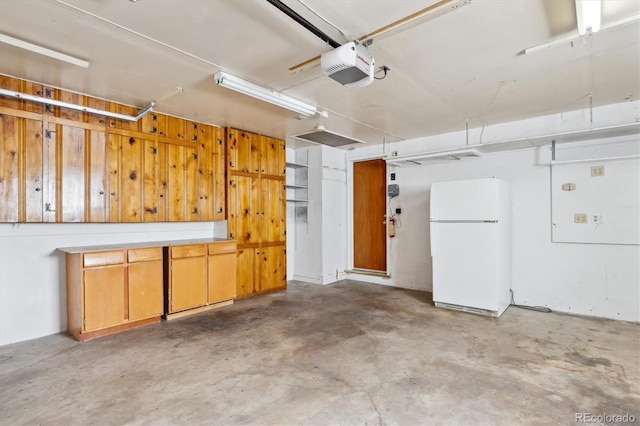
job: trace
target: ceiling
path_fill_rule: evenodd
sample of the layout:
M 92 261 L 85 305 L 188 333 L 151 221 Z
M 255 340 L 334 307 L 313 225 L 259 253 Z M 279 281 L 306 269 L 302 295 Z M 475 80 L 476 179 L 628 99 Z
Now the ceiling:
M 280 138 L 311 131 L 319 124 L 333 132 L 365 142 L 369 145 L 449 132 L 594 106 L 640 99 L 640 24 L 637 20 L 527 55 L 522 50 L 576 33 L 575 0 L 458 0 L 435 11 L 375 38 L 369 49 L 378 64 L 392 67 L 387 77 L 363 88 L 346 88 L 323 74 L 318 61 L 290 72 L 289 68 L 328 51 L 332 48 L 264 0 L 0 0 L 0 33 L 87 60 L 91 66 L 83 68 L 0 43 L 0 73 L 6 74 L 140 107 L 155 99 L 154 110 L 222 126 L 231 126 Z M 433 0 L 285 0 L 286 4 L 341 44 L 360 37 L 437 3 Z M 302 119 L 294 113 L 215 85 L 213 73 L 222 70 L 317 106 L 328 113 Z M 639 0 L 603 0 L 603 26 L 640 13 Z M 287 137 L 288 146 L 299 147 L 310 143 Z

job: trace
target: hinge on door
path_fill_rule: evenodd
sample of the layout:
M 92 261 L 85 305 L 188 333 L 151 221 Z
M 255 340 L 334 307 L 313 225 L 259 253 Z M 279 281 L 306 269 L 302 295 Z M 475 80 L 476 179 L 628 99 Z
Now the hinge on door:
M 51 209 L 51 203 L 46 203 L 45 206 L 45 211 L 48 212 L 55 212 L 55 209 Z
M 195 159 L 199 158 L 198 157 L 196 153 L 192 153 L 193 158 Z
M 52 135 L 52 133 L 56 133 L 56 131 L 50 130 L 46 130 L 45 132 L 45 136 L 47 139 L 51 139 Z
M 152 152 L 153 154 L 157 154 L 157 147 L 151 147 Z
M 223 142 L 222 139 L 218 139 L 219 146 L 220 144 L 221 146 Z
M 234 167 L 233 162 L 230 161 L 229 163 L 229 167 L 233 167 L 232 168 Z
M 198 140 L 198 139 L 197 135 L 194 135 L 192 139 L 193 142 L 194 140 L 194 142 Z
M 157 121 L 157 114 L 152 114 L 153 121 Z M 156 129 L 154 126 L 153 130 L 154 128 L 154 134 Z
M 196 214 L 198 211 L 197 207 L 196 209 L 195 207 L 192 211 L 193 214 Z
M 53 112 L 53 108 L 51 104 L 45 104 L 45 111 L 51 113 Z
M 152 129 L 152 132 L 150 133 L 156 134 L 157 132 L 157 127 L 154 126 Z
M 234 237 L 234 234 L 232 233 L 229 234 L 231 239 L 235 238 Z
M 52 97 L 53 91 L 54 90 L 49 89 L 45 89 L 45 97 L 50 98 Z
M 229 183 L 230 186 L 232 186 L 236 183 L 235 182 L 234 180 L 230 180 Z

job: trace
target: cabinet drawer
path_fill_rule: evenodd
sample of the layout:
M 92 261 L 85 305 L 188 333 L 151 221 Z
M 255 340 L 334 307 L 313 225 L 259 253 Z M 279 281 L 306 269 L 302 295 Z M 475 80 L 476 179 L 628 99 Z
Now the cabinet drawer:
M 93 267 L 98 266 L 120 264 L 124 263 L 124 251 L 108 251 L 106 252 L 85 253 L 83 256 L 83 267 Z
M 230 241 L 228 242 L 224 242 L 209 244 L 208 247 L 208 252 L 210 255 L 215 254 L 228 253 L 237 251 L 237 243 L 234 241 Z
M 148 248 L 132 249 L 128 250 L 128 262 L 131 263 L 149 261 L 158 260 L 162 260 L 162 247 L 152 247 Z
M 206 256 L 206 246 L 201 244 L 202 245 L 193 245 L 175 246 L 171 246 L 171 259 L 202 256 Z

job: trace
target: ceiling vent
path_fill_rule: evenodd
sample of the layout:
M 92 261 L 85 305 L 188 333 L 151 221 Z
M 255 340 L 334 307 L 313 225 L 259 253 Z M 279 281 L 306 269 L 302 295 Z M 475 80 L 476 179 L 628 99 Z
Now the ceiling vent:
M 317 143 L 334 147 L 341 147 L 354 144 L 364 144 L 365 142 L 350 138 L 346 136 L 326 130 L 323 125 L 319 125 L 313 131 L 296 135 L 294 137 Z
M 482 153 L 474 149 L 458 149 L 460 150 L 444 151 L 429 153 L 411 155 L 394 157 L 385 157 L 387 164 L 394 164 L 403 166 L 407 166 L 429 164 L 434 162 L 451 161 L 474 159 L 481 157 Z

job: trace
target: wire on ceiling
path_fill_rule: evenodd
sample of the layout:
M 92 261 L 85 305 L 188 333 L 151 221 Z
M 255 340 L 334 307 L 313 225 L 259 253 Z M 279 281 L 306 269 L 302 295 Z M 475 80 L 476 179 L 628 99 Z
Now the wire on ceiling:
M 321 15 L 316 11 L 309 6 L 302 0 L 298 0 L 299 3 L 303 6 L 309 11 L 324 22 L 336 30 L 348 41 L 356 41 L 358 40 L 354 37 L 345 33 L 342 29 L 332 23 Z

